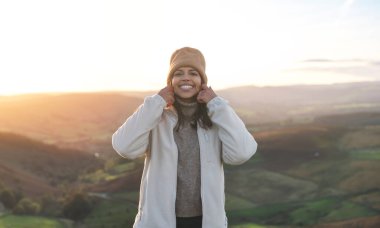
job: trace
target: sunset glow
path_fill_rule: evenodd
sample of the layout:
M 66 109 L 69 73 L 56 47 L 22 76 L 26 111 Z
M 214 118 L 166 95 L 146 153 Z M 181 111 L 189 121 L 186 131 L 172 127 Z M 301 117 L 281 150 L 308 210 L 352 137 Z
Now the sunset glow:
M 242 85 L 257 85 L 322 84 L 338 82 L 380 80 L 380 45 L 380 2 L 371 0 L 357 1 L 352 0 L 307 2 L 286 0 L 254 1 L 239 0 L 235 1 L 194 1 L 190 4 L 184 1 L 167 0 L 163 1 L 50 1 L 46 0 L 28 1 L 1 1 L 0 6 L 0 28 L 2 32 L 0 39 L 0 95 L 6 95 L 23 93 L 89 91 L 134 90 L 158 90 L 165 86 L 165 80 L 171 53 L 176 49 L 185 46 L 195 47 L 201 50 L 206 58 L 209 81 L 213 88 L 218 89 Z

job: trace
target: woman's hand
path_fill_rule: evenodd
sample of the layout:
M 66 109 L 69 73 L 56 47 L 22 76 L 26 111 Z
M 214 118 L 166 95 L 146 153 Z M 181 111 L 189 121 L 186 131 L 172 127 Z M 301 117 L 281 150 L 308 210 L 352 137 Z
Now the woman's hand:
M 173 87 L 169 85 L 170 86 L 167 86 L 159 91 L 158 95 L 159 95 L 166 101 L 167 105 L 167 106 L 171 106 L 174 102 L 175 100 L 174 95 L 174 91 Z
M 211 87 L 207 87 L 207 85 L 206 84 L 202 84 L 202 88 L 197 97 L 198 102 L 201 103 L 206 103 L 206 104 L 211 100 L 217 96 Z

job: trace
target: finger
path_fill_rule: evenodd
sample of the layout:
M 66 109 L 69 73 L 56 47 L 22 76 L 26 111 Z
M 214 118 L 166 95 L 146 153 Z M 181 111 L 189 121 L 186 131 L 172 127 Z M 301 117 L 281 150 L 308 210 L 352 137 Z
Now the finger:
M 174 98 L 169 97 L 168 99 L 167 106 L 171 106 L 174 102 Z
M 200 103 L 204 103 L 204 97 L 203 93 L 199 93 L 197 97 L 197 101 Z
M 204 103 L 203 99 L 200 97 L 198 97 L 197 100 L 199 103 Z
M 199 101 L 200 100 L 202 95 L 202 91 L 200 91 L 197 96 L 197 100 Z
M 202 84 L 202 89 L 205 90 L 203 89 L 208 89 L 207 84 Z

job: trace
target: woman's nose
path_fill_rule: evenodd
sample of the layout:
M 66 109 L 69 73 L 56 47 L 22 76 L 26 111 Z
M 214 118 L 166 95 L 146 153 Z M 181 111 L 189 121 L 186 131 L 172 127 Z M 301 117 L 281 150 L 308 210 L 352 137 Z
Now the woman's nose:
M 190 75 L 186 73 L 183 75 L 183 80 L 190 80 Z

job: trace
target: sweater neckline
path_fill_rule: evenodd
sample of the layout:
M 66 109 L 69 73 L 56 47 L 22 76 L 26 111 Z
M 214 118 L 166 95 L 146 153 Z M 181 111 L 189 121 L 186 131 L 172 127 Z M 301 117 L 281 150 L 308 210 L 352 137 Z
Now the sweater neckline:
M 192 103 L 182 101 L 178 99 L 176 101 L 179 105 L 181 109 L 181 111 L 183 115 L 185 120 L 189 120 L 193 118 L 190 118 L 193 116 L 198 108 L 198 103 L 196 102 L 190 102 Z
M 176 101 L 182 106 L 189 107 L 193 107 L 197 106 L 197 102 L 196 101 L 194 102 L 185 102 L 177 98 Z

